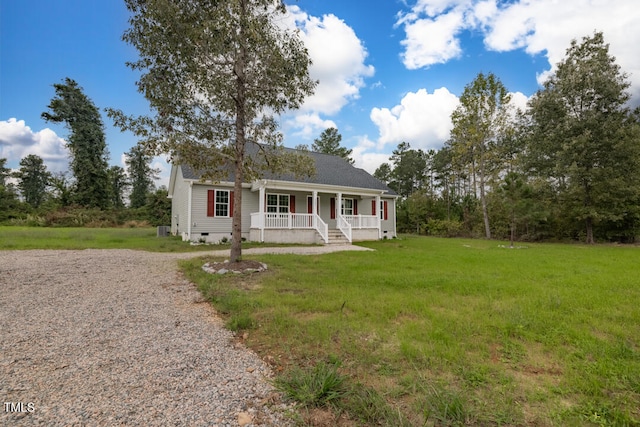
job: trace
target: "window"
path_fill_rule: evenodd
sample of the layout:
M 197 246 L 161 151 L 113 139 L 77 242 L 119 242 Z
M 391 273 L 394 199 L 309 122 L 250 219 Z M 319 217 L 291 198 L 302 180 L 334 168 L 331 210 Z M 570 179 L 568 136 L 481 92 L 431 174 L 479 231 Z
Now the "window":
M 376 211 L 378 213 L 377 214 L 381 220 L 387 220 L 388 218 L 388 203 L 389 202 L 380 200 L 378 209 L 376 209 L 376 200 L 372 200 L 371 204 L 372 210 L 372 215 L 376 215 Z
M 342 215 L 355 215 L 354 210 L 354 199 L 347 198 L 343 198 L 342 201 Z
M 267 213 L 289 213 L 290 201 L 290 196 L 286 194 L 267 194 L 267 203 L 266 209 Z
M 380 201 L 379 218 L 382 220 L 387 220 L 388 218 L 388 202 L 386 201 Z
M 233 191 L 225 190 L 207 190 L 207 216 L 212 217 L 231 217 L 233 214 Z
M 230 192 L 226 191 L 216 190 L 215 205 L 215 216 L 220 217 L 226 217 L 230 216 L 229 213 L 229 193 Z

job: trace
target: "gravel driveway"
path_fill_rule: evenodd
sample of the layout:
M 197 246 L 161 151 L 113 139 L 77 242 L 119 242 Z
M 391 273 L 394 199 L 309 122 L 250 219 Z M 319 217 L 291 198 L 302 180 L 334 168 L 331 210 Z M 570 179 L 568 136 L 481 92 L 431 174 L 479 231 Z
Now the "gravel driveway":
M 3 425 L 171 426 L 286 425 L 285 411 L 289 408 L 279 400 L 266 380 L 273 375 L 268 367 L 251 351 L 233 342 L 233 335 L 225 329 L 209 304 L 202 302 L 194 286 L 182 278 L 177 270 L 176 259 L 202 256 L 206 253 L 162 254 L 128 250 L 102 250 L 56 251 L 35 250 L 31 251 L 0 251 L 0 395 L 2 402 L 0 421 Z M 280 252 L 321 253 L 362 247 L 263 248 L 243 251 L 247 253 Z

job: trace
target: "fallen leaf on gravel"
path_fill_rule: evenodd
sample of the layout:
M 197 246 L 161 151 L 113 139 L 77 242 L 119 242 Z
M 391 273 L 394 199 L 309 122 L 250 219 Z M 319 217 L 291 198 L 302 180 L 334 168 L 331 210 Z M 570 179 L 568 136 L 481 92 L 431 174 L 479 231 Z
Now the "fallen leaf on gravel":
M 240 426 L 244 426 L 249 424 L 252 422 L 252 418 L 251 417 L 248 413 L 243 412 L 238 414 L 238 423 Z

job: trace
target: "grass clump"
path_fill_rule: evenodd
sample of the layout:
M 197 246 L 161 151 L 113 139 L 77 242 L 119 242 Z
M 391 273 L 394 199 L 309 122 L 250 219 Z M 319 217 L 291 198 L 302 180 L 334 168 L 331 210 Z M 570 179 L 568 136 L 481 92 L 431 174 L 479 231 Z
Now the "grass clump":
M 291 369 L 286 373 L 279 376 L 273 381 L 274 386 L 288 398 L 298 403 L 305 408 L 324 408 L 329 407 L 338 413 L 345 414 L 351 419 L 364 425 L 375 425 L 393 427 L 412 426 L 400 411 L 396 411 L 377 391 L 360 383 L 353 383 L 350 378 L 339 372 L 340 363 L 334 360 L 329 362 L 320 361 L 313 367 L 306 369 L 295 367 Z
M 428 389 L 423 402 L 423 411 L 427 421 L 432 420 L 436 425 L 443 426 L 462 426 L 470 423 L 470 415 L 465 401 L 460 392 L 448 388 L 442 385 L 431 385 Z
M 338 365 L 334 363 L 319 362 L 313 367 L 309 369 L 294 368 L 287 373 L 278 377 L 274 381 L 274 386 L 288 397 L 306 407 L 321 407 L 329 405 L 336 405 L 345 395 L 347 391 L 345 385 L 346 377 L 338 372 Z

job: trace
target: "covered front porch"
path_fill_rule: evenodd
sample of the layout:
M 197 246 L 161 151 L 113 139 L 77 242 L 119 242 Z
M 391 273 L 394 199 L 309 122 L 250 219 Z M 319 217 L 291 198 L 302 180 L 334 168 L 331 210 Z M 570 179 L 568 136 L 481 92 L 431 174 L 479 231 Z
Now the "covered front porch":
M 375 208 L 381 205 L 381 191 L 365 191 L 353 189 L 317 188 L 322 186 L 312 184 L 304 186 L 300 183 L 261 181 L 253 185 L 251 190 L 258 193 L 258 211 L 251 213 L 250 230 L 250 240 L 254 241 L 284 243 L 317 243 L 321 244 L 340 243 L 349 243 L 362 240 L 376 240 L 382 238 L 381 219 Z

